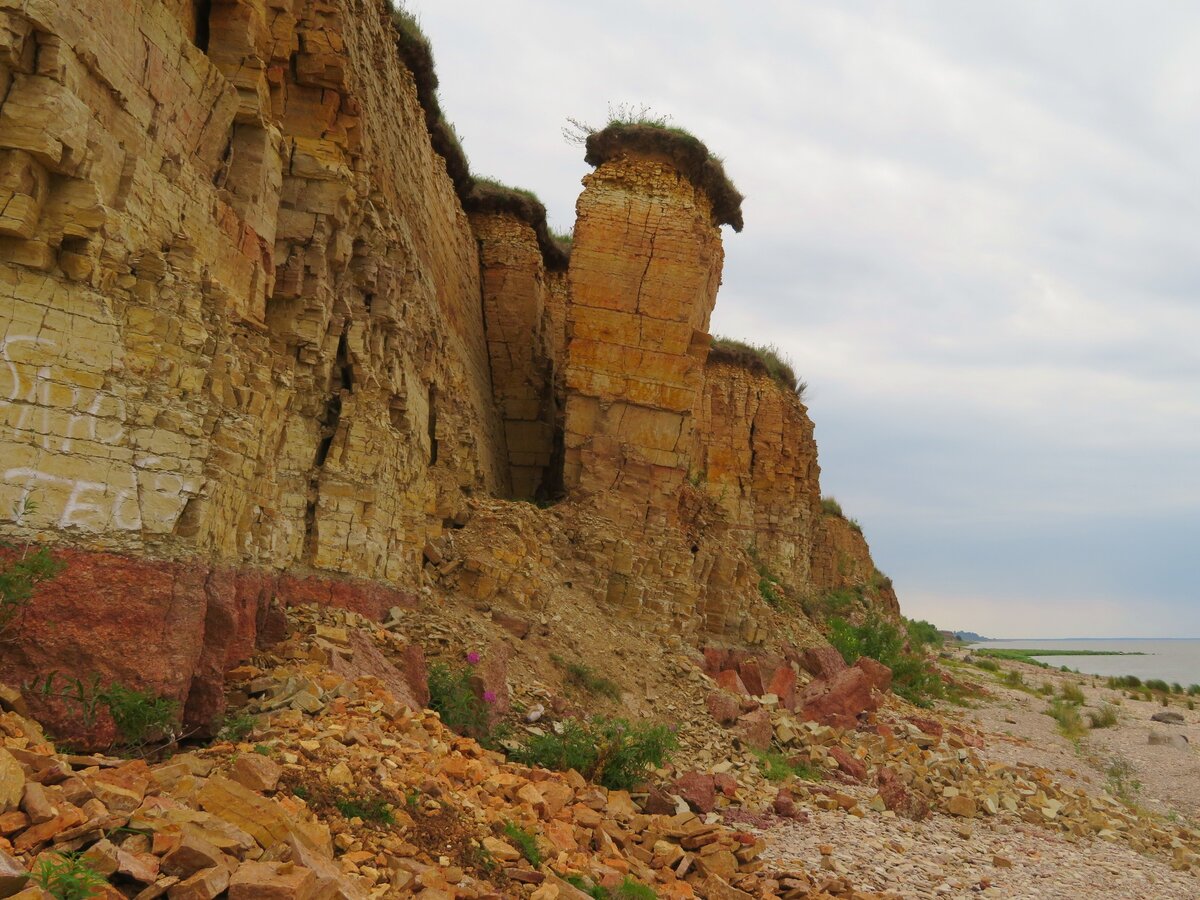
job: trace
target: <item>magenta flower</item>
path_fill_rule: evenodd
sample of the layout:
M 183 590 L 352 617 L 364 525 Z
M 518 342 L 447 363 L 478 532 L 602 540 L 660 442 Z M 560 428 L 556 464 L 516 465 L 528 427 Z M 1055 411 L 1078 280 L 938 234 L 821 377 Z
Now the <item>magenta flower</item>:
M 466 658 L 468 663 L 472 665 L 478 664 L 481 658 L 479 652 L 472 651 L 467 653 Z
M 486 703 L 491 704 L 495 703 L 497 698 L 495 692 L 488 690 L 483 693 L 483 699 Z

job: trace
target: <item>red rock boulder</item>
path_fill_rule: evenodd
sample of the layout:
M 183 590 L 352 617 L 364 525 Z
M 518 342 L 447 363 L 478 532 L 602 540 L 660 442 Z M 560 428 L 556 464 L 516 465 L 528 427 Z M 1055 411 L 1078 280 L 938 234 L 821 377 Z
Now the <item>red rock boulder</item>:
M 879 701 L 868 676 L 861 668 L 846 668 L 828 681 L 815 681 L 809 685 L 797 702 L 800 714 L 804 719 L 842 728 L 853 728 L 857 723 L 858 717 L 861 713 L 878 709 Z
M 800 664 L 803 669 L 818 679 L 829 680 L 847 668 L 846 664 L 840 653 L 831 646 L 805 648 L 800 657 Z

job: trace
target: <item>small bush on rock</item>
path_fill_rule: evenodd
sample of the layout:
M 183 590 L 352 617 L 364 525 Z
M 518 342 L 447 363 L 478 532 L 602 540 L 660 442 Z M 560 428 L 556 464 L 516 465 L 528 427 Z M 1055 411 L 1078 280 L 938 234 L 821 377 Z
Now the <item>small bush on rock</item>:
M 567 661 L 562 657 L 554 653 L 551 657 L 553 662 L 565 669 L 567 682 L 576 686 L 591 694 L 599 694 L 616 701 L 620 701 L 621 695 L 620 686 L 615 682 L 598 674 L 589 666 L 583 663 Z
M 850 665 L 865 655 L 889 667 L 893 672 L 892 691 L 919 706 L 928 706 L 932 699 L 944 697 L 944 685 L 936 671 L 922 655 L 904 649 L 906 633 L 893 623 L 883 618 L 876 611 L 871 611 L 861 625 L 855 625 L 839 618 L 830 619 L 829 641 Z
M 469 669 L 454 670 L 444 663 L 435 663 L 428 668 L 428 684 L 430 695 L 430 708 L 439 713 L 443 723 L 457 733 L 480 740 L 486 737 L 489 731 L 489 716 L 487 704 L 476 694 L 470 682 L 471 674 Z
M 662 766 L 677 745 L 677 739 L 673 731 L 664 725 L 632 724 L 625 720 L 598 716 L 590 720 L 568 719 L 556 726 L 559 730 L 531 737 L 527 743 L 513 752 L 512 758 L 523 764 L 561 771 L 574 769 L 586 778 L 610 789 L 628 790 L 645 780 L 651 768 Z

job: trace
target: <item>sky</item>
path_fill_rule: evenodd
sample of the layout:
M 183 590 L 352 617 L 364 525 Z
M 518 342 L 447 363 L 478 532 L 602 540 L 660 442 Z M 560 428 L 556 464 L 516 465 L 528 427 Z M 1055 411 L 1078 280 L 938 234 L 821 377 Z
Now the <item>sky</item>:
M 407 0 L 433 42 L 443 110 L 457 128 L 475 173 L 534 190 L 546 205 L 552 226 L 569 229 L 586 163 L 560 132 L 569 117 L 603 126 L 612 105 L 646 106 L 703 138 L 745 195 L 743 233 L 724 228 L 725 268 L 712 331 L 781 347 L 809 386 L 804 396 L 816 425 L 824 490 L 862 523 L 878 567 L 893 577 L 906 615 L 995 637 L 1200 637 L 1200 5 L 1188 0 L 939 0 L 745 0 L 574 3 L 563 0 Z

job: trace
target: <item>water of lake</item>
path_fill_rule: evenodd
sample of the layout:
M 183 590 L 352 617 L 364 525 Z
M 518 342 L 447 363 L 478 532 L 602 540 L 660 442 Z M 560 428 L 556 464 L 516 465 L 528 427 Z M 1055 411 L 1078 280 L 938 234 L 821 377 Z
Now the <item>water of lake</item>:
M 972 645 L 974 647 L 994 649 L 1014 648 L 1046 650 L 1047 656 L 1037 656 L 1038 660 L 1054 667 L 1065 665 L 1080 672 L 1105 676 L 1114 675 L 1135 675 L 1143 680 L 1157 678 L 1169 683 L 1177 682 L 1186 687 L 1191 684 L 1200 683 L 1200 639 L 1078 639 L 1074 640 L 1020 640 L 990 641 Z M 1140 656 L 1053 656 L 1055 650 L 1079 650 L 1135 652 L 1147 654 Z

